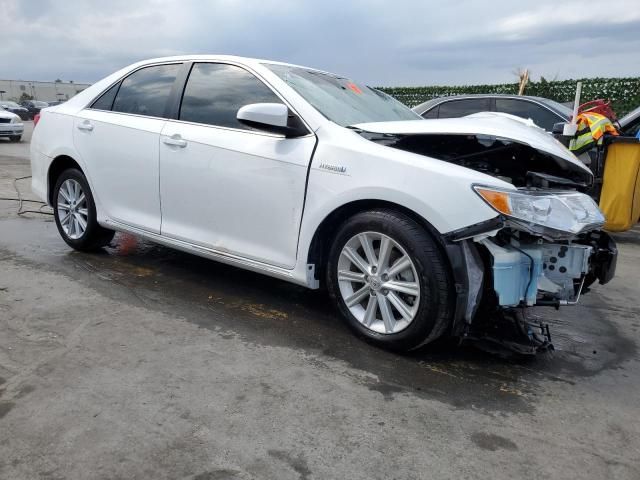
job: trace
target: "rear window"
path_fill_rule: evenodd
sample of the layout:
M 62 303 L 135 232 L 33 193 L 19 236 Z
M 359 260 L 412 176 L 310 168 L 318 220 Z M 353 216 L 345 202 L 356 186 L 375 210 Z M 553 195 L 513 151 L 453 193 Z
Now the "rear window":
M 486 111 L 490 111 L 490 98 L 475 98 L 473 99 L 453 100 L 440 104 L 439 113 L 438 118 L 454 118 L 461 117 L 480 112 Z
M 91 108 L 101 110 L 105 110 L 110 111 L 112 108 L 114 100 L 120 84 L 120 82 L 110 88 L 97 99 L 91 106 Z
M 172 88 L 181 64 L 171 64 L 146 67 L 136 71 L 124 79 L 121 84 L 114 101 L 112 111 L 156 117 L 163 117 Z

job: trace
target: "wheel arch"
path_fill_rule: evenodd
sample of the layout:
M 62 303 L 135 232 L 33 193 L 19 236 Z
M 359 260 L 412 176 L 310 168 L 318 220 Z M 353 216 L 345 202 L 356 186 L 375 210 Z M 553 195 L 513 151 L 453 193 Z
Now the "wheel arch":
M 49 167 L 47 175 L 47 199 L 50 205 L 53 205 L 53 192 L 57 180 L 61 173 L 70 168 L 75 168 L 84 174 L 83 170 L 79 163 L 70 156 L 62 154 L 54 158 Z
M 313 235 L 307 254 L 307 265 L 315 265 L 315 279 L 323 282 L 325 269 L 332 238 L 331 233 L 347 219 L 359 213 L 375 209 L 383 209 L 394 210 L 407 216 L 418 223 L 431 235 L 447 262 L 448 270 L 451 275 L 451 263 L 445 247 L 445 242 L 440 232 L 426 219 L 414 211 L 404 206 L 390 201 L 377 199 L 362 199 L 349 202 L 334 209 L 320 222 Z

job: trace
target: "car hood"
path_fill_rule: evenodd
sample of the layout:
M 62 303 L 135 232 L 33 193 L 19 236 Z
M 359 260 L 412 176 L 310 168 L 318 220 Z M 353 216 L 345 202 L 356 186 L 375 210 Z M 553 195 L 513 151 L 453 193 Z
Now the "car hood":
M 564 146 L 551 135 L 531 122 L 511 115 L 495 112 L 481 112 L 463 118 L 430 119 L 403 121 L 364 123 L 352 126 L 364 131 L 381 134 L 414 135 L 435 135 L 439 134 L 454 135 L 469 135 L 494 137 L 524 144 L 563 160 L 584 171 L 591 173 L 589 169 Z
M 11 119 L 12 118 L 17 117 L 19 116 L 9 111 L 2 109 L 0 109 L 0 118 L 7 118 Z

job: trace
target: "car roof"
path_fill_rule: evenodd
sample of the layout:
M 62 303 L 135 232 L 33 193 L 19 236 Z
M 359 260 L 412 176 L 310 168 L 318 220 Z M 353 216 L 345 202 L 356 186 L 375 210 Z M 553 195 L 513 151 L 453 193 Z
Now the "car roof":
M 413 107 L 414 112 L 421 114 L 441 103 L 454 100 L 460 100 L 476 98 L 496 98 L 519 99 L 526 99 L 536 101 L 544 104 L 558 113 L 564 115 L 562 112 L 557 110 L 553 104 L 557 102 L 547 98 L 536 96 L 531 96 L 511 94 L 496 94 L 491 93 L 487 94 L 472 94 L 450 95 L 433 98 L 417 106 Z
M 185 55 L 165 57 L 159 57 L 141 61 L 136 64 L 140 66 L 148 64 L 169 62 L 176 61 L 219 61 L 236 62 L 250 65 L 267 64 L 280 65 L 306 69 L 328 74 L 335 75 L 330 72 L 323 71 L 319 69 L 290 63 L 272 60 L 256 58 L 230 55 L 208 54 L 195 54 L 191 55 Z

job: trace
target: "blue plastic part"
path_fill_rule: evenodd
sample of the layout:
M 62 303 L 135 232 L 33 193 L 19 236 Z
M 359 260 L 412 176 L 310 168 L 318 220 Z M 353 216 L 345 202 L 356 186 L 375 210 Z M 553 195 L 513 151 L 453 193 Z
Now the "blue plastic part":
M 493 256 L 493 269 L 494 289 L 498 297 L 500 306 L 517 306 L 524 302 L 531 307 L 536 301 L 538 286 L 538 279 L 543 272 L 542 249 L 536 245 L 515 248 L 509 245 L 502 247 L 497 245 L 490 241 L 483 242 Z

